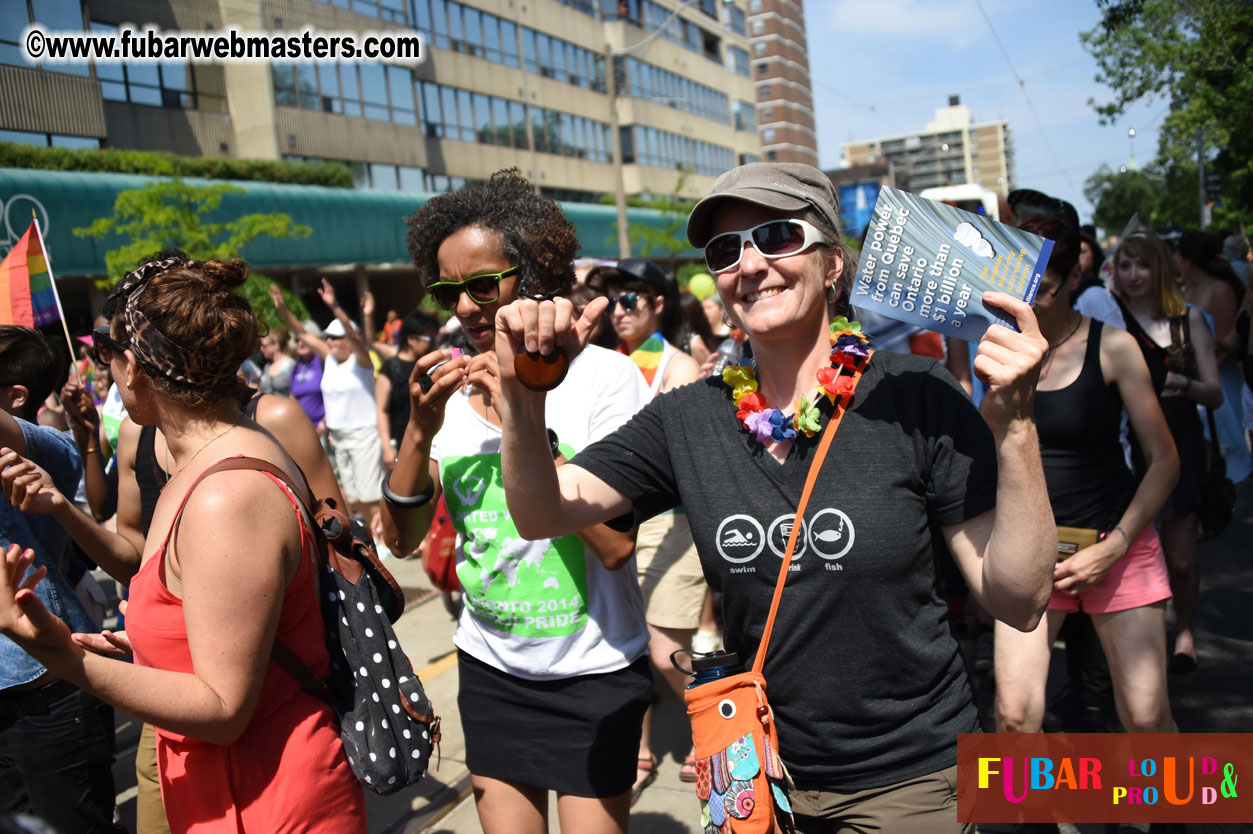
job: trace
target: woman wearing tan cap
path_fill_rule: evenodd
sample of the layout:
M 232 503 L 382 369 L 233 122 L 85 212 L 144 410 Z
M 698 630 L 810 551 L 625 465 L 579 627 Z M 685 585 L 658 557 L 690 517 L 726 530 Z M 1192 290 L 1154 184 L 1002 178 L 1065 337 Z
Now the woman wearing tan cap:
M 656 397 L 630 422 L 555 471 L 544 464 L 544 395 L 518 385 L 511 360 L 519 351 L 577 353 L 604 303 L 594 301 L 576 322 L 566 302 L 521 300 L 499 311 L 496 331 L 504 409 L 503 471 L 510 510 L 523 536 L 541 538 L 631 513 L 641 521 L 680 503 L 686 508 L 707 581 L 723 593 L 727 648 L 751 660 L 769 609 L 786 533 L 794 524 L 798 497 L 832 407 L 827 394 L 847 393 L 849 365 L 862 369 L 862 377 L 819 474 L 805 518 L 764 668 L 784 762 L 797 787 L 789 799 L 801 832 L 834 831 L 847 821 L 894 832 L 961 830 L 955 814 L 955 735 L 979 729 L 971 691 L 936 583 L 935 561 L 948 548 L 977 599 L 990 613 L 1021 630 L 1035 627 L 1048 600 L 1056 546 L 1032 416 L 1032 395 L 1046 344 L 1027 304 L 990 292 L 982 300 L 1014 316 L 1021 331 L 991 326 L 980 344 L 974 370 L 989 386 L 981 415 L 941 365 L 926 357 L 867 352 L 855 326 L 836 318 L 852 276 L 840 243 L 838 202 L 827 176 L 807 165 L 754 163 L 724 173 L 688 219 L 688 240 L 703 249 L 731 324 L 748 334 L 754 363 Z

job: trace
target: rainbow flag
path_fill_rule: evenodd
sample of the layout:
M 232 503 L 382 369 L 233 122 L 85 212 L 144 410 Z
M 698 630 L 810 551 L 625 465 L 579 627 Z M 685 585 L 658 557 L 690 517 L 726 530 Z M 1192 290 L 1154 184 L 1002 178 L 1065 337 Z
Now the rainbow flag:
M 40 327 L 61 318 L 50 274 L 35 223 L 33 220 L 29 228 L 0 264 L 0 324 L 13 324 L 31 327 Z
M 634 361 L 644 377 L 651 390 L 658 367 L 665 351 L 665 341 L 661 332 L 655 332 L 634 351 L 629 354 L 630 358 Z M 622 352 L 626 352 L 624 347 Z

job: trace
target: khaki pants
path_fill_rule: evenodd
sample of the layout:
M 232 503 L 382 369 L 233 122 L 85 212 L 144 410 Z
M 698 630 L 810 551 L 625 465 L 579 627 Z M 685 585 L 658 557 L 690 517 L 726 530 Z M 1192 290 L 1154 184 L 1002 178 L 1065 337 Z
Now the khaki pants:
M 137 784 L 136 814 L 137 834 L 171 834 L 163 806 L 160 788 L 155 740 L 155 731 L 152 725 L 144 723 L 135 756 L 135 764 Z
M 843 834 L 847 832 L 890 832 L 894 834 L 940 834 L 944 832 L 972 834 L 974 825 L 959 823 L 956 818 L 956 790 L 957 768 L 953 767 L 924 776 L 879 788 L 848 792 L 795 790 L 789 797 L 800 834 Z

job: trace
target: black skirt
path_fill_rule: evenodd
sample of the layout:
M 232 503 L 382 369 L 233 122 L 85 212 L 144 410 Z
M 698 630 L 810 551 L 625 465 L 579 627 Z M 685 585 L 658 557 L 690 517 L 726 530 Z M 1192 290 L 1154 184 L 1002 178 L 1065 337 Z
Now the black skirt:
M 629 791 L 634 781 L 644 713 L 654 696 L 653 680 L 646 655 L 619 671 L 553 680 L 534 681 L 512 676 L 459 651 L 459 686 L 458 705 L 466 741 L 467 766 L 474 775 L 531 785 L 581 797 L 610 798 Z

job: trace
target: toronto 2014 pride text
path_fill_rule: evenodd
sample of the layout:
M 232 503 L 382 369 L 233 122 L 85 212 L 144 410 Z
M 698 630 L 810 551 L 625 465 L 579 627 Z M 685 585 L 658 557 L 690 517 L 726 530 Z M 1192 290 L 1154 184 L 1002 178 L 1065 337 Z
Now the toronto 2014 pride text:
M 1125 770 L 1119 765 L 1106 769 L 1102 760 L 1096 757 L 978 757 L 978 790 L 995 790 L 994 777 L 999 777 L 1004 798 L 1011 803 L 1022 803 L 1032 791 L 1062 790 L 1108 792 L 1113 805 L 1156 805 L 1162 801 L 1179 807 L 1198 801 L 1202 805 L 1212 805 L 1224 799 L 1236 799 L 1238 777 L 1233 763 L 1220 764 L 1213 756 L 1185 757 L 1164 756 L 1160 763 L 1154 758 L 1127 759 Z M 1160 771 L 1161 787 L 1131 785 L 1130 780 L 1155 779 Z M 1218 784 L 1198 784 L 1198 775 L 1201 782 L 1214 782 Z

